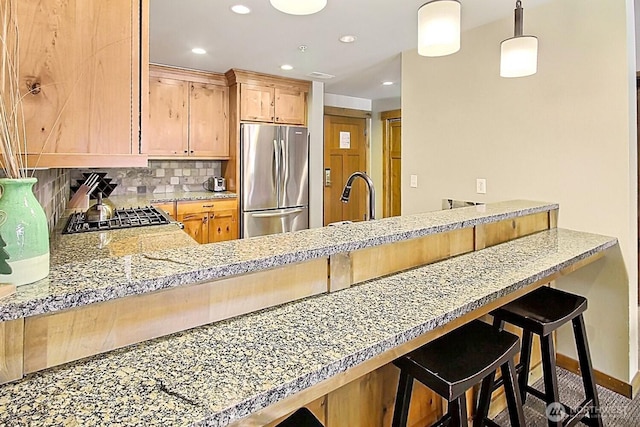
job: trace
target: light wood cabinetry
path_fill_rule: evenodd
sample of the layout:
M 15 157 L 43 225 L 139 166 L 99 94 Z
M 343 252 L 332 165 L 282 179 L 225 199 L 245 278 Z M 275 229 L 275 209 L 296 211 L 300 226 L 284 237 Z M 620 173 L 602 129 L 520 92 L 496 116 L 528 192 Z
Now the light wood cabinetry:
M 27 151 L 30 165 L 39 167 L 146 166 L 146 157 L 139 154 L 139 118 L 142 106 L 140 97 L 142 81 L 146 81 L 146 70 L 138 65 L 146 62 L 148 0 L 126 0 L 109 2 L 107 8 L 102 2 L 37 0 L 14 0 L 20 38 L 20 66 L 19 83 L 23 97 L 23 108 L 26 125 Z
M 171 218 L 175 219 L 176 217 L 176 203 L 174 200 L 173 202 L 161 203 L 153 203 L 153 206 L 163 211 L 168 214 Z
M 303 126 L 307 124 L 307 94 L 309 93 L 311 82 L 302 80 L 290 79 L 248 71 L 232 69 L 227 72 L 226 76 L 229 87 L 229 116 L 230 120 L 229 135 L 229 160 L 222 165 L 222 171 L 227 183 L 227 189 L 231 191 L 238 191 L 240 138 L 240 122 L 255 122 Z
M 282 124 L 304 125 L 306 122 L 306 92 L 301 90 L 250 84 L 240 84 L 240 107 L 241 109 L 240 120 L 245 121 L 252 121 Z
M 212 200 L 190 201 L 177 201 L 177 220 L 184 224 L 184 231 L 199 243 L 204 244 L 236 239 L 238 238 L 237 204 L 237 199 L 227 199 L 225 200 L 216 199 Z
M 220 74 L 195 71 L 152 65 L 150 69 L 149 94 L 149 113 L 147 130 L 143 146 L 143 152 L 155 157 L 178 157 L 218 159 L 226 159 L 229 155 L 229 92 L 224 75 Z

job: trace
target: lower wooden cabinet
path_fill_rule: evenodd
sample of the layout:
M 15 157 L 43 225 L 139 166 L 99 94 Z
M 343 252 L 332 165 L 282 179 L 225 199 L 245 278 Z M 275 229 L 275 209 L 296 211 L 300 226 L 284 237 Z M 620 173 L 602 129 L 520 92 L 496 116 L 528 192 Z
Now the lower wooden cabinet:
M 238 239 L 237 199 L 229 199 L 219 200 L 215 199 L 213 200 L 187 201 L 178 201 L 177 206 L 177 220 L 184 224 L 184 231 L 199 243 L 203 244 Z

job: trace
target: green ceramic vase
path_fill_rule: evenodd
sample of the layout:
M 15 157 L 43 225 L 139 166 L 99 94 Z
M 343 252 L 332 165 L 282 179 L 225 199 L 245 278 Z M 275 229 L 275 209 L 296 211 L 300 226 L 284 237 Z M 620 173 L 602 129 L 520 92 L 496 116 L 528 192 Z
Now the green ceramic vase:
M 6 244 L 5 249 L 9 256 L 8 263 L 13 271 L 8 275 L 0 275 L 0 282 L 21 285 L 32 283 L 48 276 L 49 272 L 49 238 L 48 223 L 43 209 L 33 193 L 33 185 L 37 182 L 37 178 L 25 178 L 17 179 L 1 178 L 2 195 L 0 199 L 0 211 L 6 212 L 6 220 L 0 227 L 0 232 Z

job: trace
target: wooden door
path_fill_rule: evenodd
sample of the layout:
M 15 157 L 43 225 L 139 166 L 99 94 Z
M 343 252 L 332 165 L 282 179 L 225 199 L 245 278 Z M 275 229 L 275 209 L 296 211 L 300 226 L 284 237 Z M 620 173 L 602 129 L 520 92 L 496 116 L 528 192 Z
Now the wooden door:
M 208 233 L 209 212 L 205 212 L 203 213 L 187 213 L 178 215 L 178 221 L 184 223 L 184 231 L 200 244 L 208 243 L 209 236 Z
M 401 214 L 401 114 L 400 110 L 395 110 L 381 113 L 381 118 L 383 122 L 383 217 L 398 216 Z
M 283 124 L 304 125 L 306 122 L 306 96 L 305 92 L 298 90 L 279 88 L 275 88 L 275 122 Z
M 358 178 L 353 184 L 349 202 L 343 204 L 340 199 L 347 178 L 355 171 L 366 171 L 367 142 L 366 137 L 366 118 L 325 115 L 324 124 L 324 160 L 325 176 L 324 199 L 324 224 L 346 220 L 359 221 L 364 219 L 367 211 L 367 189 L 362 180 Z
M 184 156 L 188 154 L 188 120 L 187 116 L 188 110 L 188 83 L 181 80 L 152 76 L 149 85 L 149 114 L 147 143 L 144 149 L 144 153 L 152 155 L 177 155 Z
M 29 153 L 86 154 L 138 154 L 138 126 L 140 78 L 139 69 L 140 1 L 96 1 L 76 0 L 62 1 L 20 0 L 15 2 L 20 35 L 20 84 L 25 95 L 23 103 Z
M 208 243 L 238 239 L 237 210 L 216 210 L 210 215 L 209 224 L 209 234 Z
M 190 83 L 189 98 L 189 155 L 224 158 L 229 156 L 229 127 L 228 112 L 229 108 L 228 95 L 228 88 L 223 86 L 201 83 Z
M 240 116 L 240 120 L 267 122 L 274 122 L 274 89 L 268 86 L 264 86 L 247 84 L 241 84 Z

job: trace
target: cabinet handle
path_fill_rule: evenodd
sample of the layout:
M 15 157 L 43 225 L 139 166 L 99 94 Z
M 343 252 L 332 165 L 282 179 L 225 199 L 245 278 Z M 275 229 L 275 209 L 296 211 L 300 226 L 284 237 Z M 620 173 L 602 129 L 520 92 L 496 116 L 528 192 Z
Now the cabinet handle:
M 218 228 L 218 232 L 220 235 L 221 231 L 221 229 L 219 226 Z
M 229 226 L 226 227 L 226 228 L 227 233 L 228 232 L 230 231 Z
M 203 224 L 207 224 L 208 220 L 208 217 L 206 216 L 204 217 L 203 218 Z
M 184 153 L 188 153 L 188 151 L 186 150 L 184 150 Z
M 220 215 L 222 214 L 217 214 L 216 218 L 229 218 L 233 216 L 233 214 L 229 213 L 230 214 L 226 214 Z
M 209 205 L 204 205 L 201 207 L 206 208 L 212 208 L 213 206 L 213 204 Z
M 194 153 L 194 150 L 191 150 L 190 153 Z

